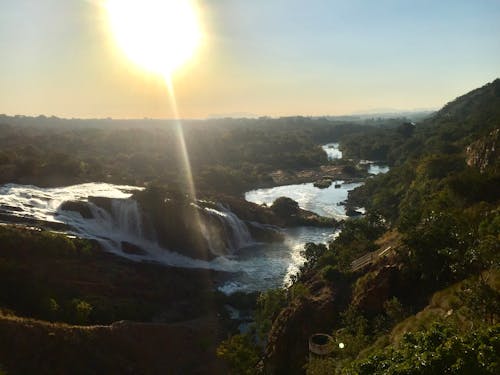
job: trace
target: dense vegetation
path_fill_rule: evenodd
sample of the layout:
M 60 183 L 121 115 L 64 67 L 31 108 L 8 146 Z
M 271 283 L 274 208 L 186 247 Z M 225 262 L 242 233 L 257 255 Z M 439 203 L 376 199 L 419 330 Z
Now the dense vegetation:
M 323 328 L 327 320 L 336 345 L 341 342 L 344 348 L 334 347 L 329 358 L 312 360 L 306 365 L 309 374 L 386 374 L 455 374 L 470 373 L 495 374 L 500 371 L 499 311 L 500 291 L 499 277 L 500 257 L 500 162 L 498 157 L 500 118 L 500 79 L 448 104 L 431 118 L 414 125 L 408 123 L 391 128 L 367 130 L 372 136 L 366 138 L 354 133 L 344 136 L 342 145 L 346 154 L 359 158 L 387 160 L 393 167 L 389 173 L 369 179 L 365 185 L 350 194 L 349 202 L 352 207 L 365 206 L 369 214 L 364 218 L 346 222 L 340 237 L 326 245 L 308 244 L 303 252 L 307 260 L 290 291 L 268 293 L 262 297 L 272 309 L 260 307 L 255 316 L 266 315 L 266 319 L 257 319 L 257 331 L 272 341 L 266 348 L 267 368 L 273 371 L 300 372 L 298 368 L 305 360 L 305 344 L 296 349 L 291 341 L 288 354 L 276 348 L 277 343 L 285 341 L 288 334 L 294 342 L 298 337 L 287 324 L 309 326 L 309 335 Z M 299 316 L 308 305 L 316 306 L 320 298 L 334 298 L 335 307 L 323 314 L 334 314 L 335 319 L 315 320 L 316 328 Z M 387 255 L 360 270 L 351 268 L 351 262 L 362 255 L 386 248 L 390 250 Z M 290 298 L 291 291 L 297 286 L 304 291 L 299 299 Z M 333 290 L 331 295 L 325 294 L 325 290 Z M 300 336 L 306 344 L 308 336 Z
M 375 176 L 349 195 L 350 207 L 365 206 L 368 212 L 365 217 L 344 222 L 341 235 L 328 244 L 308 244 L 303 251 L 306 261 L 290 288 L 269 291 L 256 298 L 255 324 L 248 334 L 231 336 L 219 346 L 218 354 L 227 361 L 234 374 L 249 374 L 270 368 L 279 373 L 307 372 L 311 374 L 365 374 L 470 373 L 495 374 L 499 372 L 500 250 L 499 164 L 500 84 L 500 79 L 453 101 L 430 118 L 414 124 L 406 120 L 374 120 L 363 123 L 305 118 L 199 121 L 186 122 L 182 127 L 196 188 L 209 193 L 240 193 L 248 188 L 272 183 L 269 173 L 277 169 L 291 170 L 318 166 L 327 160 L 318 144 L 339 140 L 347 158 L 384 160 L 393 166 L 388 174 Z M 92 243 L 47 233 L 0 226 L 0 315 L 12 314 L 75 324 L 109 323 L 119 319 L 173 321 L 199 316 L 213 308 L 217 296 L 210 292 L 213 274 L 193 275 L 190 270 L 174 271 L 148 264 L 132 264 L 97 251 Z M 90 181 L 102 181 L 153 186 L 137 196 L 152 205 L 151 210 L 174 212 L 191 205 L 185 201 L 185 153 L 179 142 L 179 127 L 170 122 L 80 121 L 45 118 L 0 117 L 0 183 L 15 182 L 49 186 Z M 306 361 L 307 337 L 318 330 L 330 333 L 336 342 L 330 357 Z M 280 198 L 268 211 L 279 217 L 296 215 L 298 206 L 288 198 Z M 384 249 L 391 251 L 359 270 L 351 262 L 366 254 L 375 254 Z M 173 205 L 161 191 L 178 196 Z M 174 229 L 181 223 L 174 220 L 164 224 Z
M 318 145 L 337 140 L 352 133 L 360 134 L 385 127 L 391 128 L 405 120 L 382 119 L 360 122 L 294 117 L 290 118 L 230 119 L 198 121 L 184 121 L 181 126 L 172 121 L 138 120 L 67 120 L 43 117 L 33 118 L 0 116 L 0 183 L 18 182 L 45 186 L 64 185 L 81 182 L 96 181 L 141 185 L 153 182 L 186 188 L 185 154 L 179 137 L 184 137 L 192 174 L 197 189 L 204 191 L 239 193 L 256 186 L 273 184 L 268 173 L 278 169 L 289 170 L 316 167 L 327 162 L 326 155 Z
M 63 322 L 81 325 L 111 323 L 118 320 L 149 321 L 176 321 L 198 316 L 209 311 L 209 302 L 214 298 L 209 271 L 172 269 L 168 273 L 161 265 L 133 263 L 101 251 L 97 244 L 86 240 L 68 238 L 62 235 L 44 231 L 37 231 L 0 225 L 0 314 L 12 314 L 55 322 Z M 175 306 L 174 301 L 184 307 Z M 171 287 L 172 283 L 177 284 L 176 288 Z

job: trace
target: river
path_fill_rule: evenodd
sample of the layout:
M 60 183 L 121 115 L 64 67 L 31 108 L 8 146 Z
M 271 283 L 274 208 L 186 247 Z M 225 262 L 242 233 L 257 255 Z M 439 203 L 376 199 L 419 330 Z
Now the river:
M 105 250 L 134 261 L 155 261 L 170 266 L 204 268 L 231 272 L 233 276 L 222 282 L 218 287 L 221 291 L 228 294 L 238 291 L 259 291 L 286 285 L 304 262 L 300 253 L 307 242 L 324 243 L 334 238 L 336 234 L 330 228 L 302 227 L 284 229 L 285 240 L 281 243 L 260 243 L 248 241 L 232 255 L 217 258 L 209 262 L 190 258 L 162 248 L 152 239 L 144 235 L 140 221 L 140 209 L 135 201 L 128 199 L 134 191 L 142 188 L 101 183 L 89 183 L 78 185 L 55 188 L 41 188 L 36 186 L 9 184 L 0 186 L 0 216 L 54 223 L 64 225 L 60 230 L 67 234 L 91 239 L 99 241 Z M 328 189 L 315 188 L 312 183 L 291 185 L 248 191 L 245 196 L 249 202 L 271 204 L 279 196 L 287 196 L 297 201 L 301 207 L 324 216 L 340 219 L 346 218 L 344 207 L 340 204 L 347 198 L 348 192 L 361 184 L 336 181 Z M 78 212 L 61 210 L 61 204 L 66 201 L 86 202 L 92 213 L 91 217 L 84 218 Z M 94 205 L 87 199 L 91 196 L 114 198 L 112 213 Z M 330 160 L 342 158 L 342 154 L 336 143 L 322 146 Z M 145 250 L 144 254 L 123 253 L 120 245 L 123 240 L 134 244 Z M 233 213 L 220 211 L 216 213 L 227 219 L 230 226 L 245 226 Z M 374 173 L 384 173 L 387 167 L 370 165 Z
M 304 258 L 300 254 L 306 242 L 325 243 L 334 238 L 337 234 L 331 229 L 325 228 L 302 227 L 298 228 L 285 230 L 286 241 L 281 244 L 261 244 L 240 250 L 238 257 L 240 262 L 246 263 L 246 271 L 237 276 L 231 281 L 223 285 L 220 289 L 227 293 L 239 290 L 247 291 L 260 290 L 286 285 L 304 262 Z M 347 219 L 343 202 L 347 199 L 349 191 L 364 183 L 346 183 L 342 180 L 336 180 L 330 187 L 323 189 L 317 188 L 311 183 L 296 184 L 252 190 L 245 194 L 245 199 L 253 203 L 270 205 L 278 198 L 284 196 L 297 201 L 300 207 L 326 217 L 332 217 L 338 220 Z M 329 160 L 341 159 L 343 156 L 338 143 L 329 143 L 322 146 Z M 372 174 L 386 173 L 389 167 L 369 161 L 364 161 L 368 165 L 368 172 Z

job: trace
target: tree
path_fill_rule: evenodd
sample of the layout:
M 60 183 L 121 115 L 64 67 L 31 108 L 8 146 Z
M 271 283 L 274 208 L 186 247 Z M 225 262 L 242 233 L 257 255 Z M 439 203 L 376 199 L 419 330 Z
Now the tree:
M 474 332 L 461 333 L 456 328 L 439 323 L 435 323 L 432 327 L 425 331 L 414 333 L 407 333 L 397 348 L 391 347 L 376 352 L 366 359 L 353 362 L 349 369 L 344 370 L 345 374 L 358 374 L 362 375 L 387 374 L 403 375 L 438 374 L 500 374 L 500 325 L 486 327 Z
M 216 354 L 227 362 L 232 374 L 235 375 L 250 375 L 255 374 L 256 370 L 255 371 L 259 358 L 259 351 L 252 341 L 251 337 L 247 335 L 234 335 L 223 341 L 217 349 Z
M 92 313 L 93 308 L 88 302 L 81 300 L 77 299 L 73 299 L 71 302 L 72 308 L 73 308 L 74 318 L 75 323 L 80 324 L 84 324 L 88 323 L 90 315 L 91 311 Z
M 302 267 L 302 271 L 313 269 L 317 265 L 318 261 L 328 250 L 325 244 L 306 243 L 303 251 L 301 251 L 301 254 L 306 260 Z
M 257 330 L 257 334 L 260 340 L 266 340 L 269 332 L 272 326 L 273 321 L 281 310 L 281 309 L 285 307 L 288 301 L 287 298 L 287 294 L 285 289 L 271 289 L 260 294 L 257 300 L 257 308 L 255 312 L 255 322 Z
M 297 202 L 290 198 L 286 197 L 279 197 L 272 203 L 271 209 L 278 215 L 282 217 L 290 216 L 297 214 L 299 210 L 299 206 Z

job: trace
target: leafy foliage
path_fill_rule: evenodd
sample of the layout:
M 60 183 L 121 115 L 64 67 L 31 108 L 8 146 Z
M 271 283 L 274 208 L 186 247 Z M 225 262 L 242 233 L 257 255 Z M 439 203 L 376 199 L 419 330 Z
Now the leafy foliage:
M 299 206 L 297 202 L 290 198 L 286 197 L 279 197 L 272 203 L 271 209 L 278 215 L 282 217 L 290 216 L 297 214 L 299 210 Z
M 311 360 L 307 366 L 307 372 L 313 374 L 347 373 L 352 374 L 449 374 L 475 373 L 490 374 L 499 372 L 499 363 L 498 286 L 484 280 L 484 274 L 490 274 L 500 266 L 500 220 L 499 216 L 500 184 L 498 142 L 500 111 L 500 79 L 451 102 L 430 118 L 414 126 L 408 124 L 390 129 L 378 129 L 345 135 L 341 142 L 344 154 L 359 158 L 381 158 L 393 166 L 389 173 L 368 179 L 363 186 L 349 193 L 349 207 L 365 207 L 370 215 L 363 221 L 353 220 L 346 223 L 340 236 L 325 249 L 312 244 L 309 250 L 310 260 L 304 268 L 310 278 L 317 278 L 318 274 L 335 285 L 340 280 L 349 280 L 349 265 L 353 259 L 377 248 L 380 241 L 374 242 L 387 228 L 397 232 L 402 241 L 395 252 L 373 267 L 371 272 L 357 280 L 351 303 L 343 312 L 341 324 L 336 325 L 332 335 L 345 344 L 344 350 L 332 352 L 332 358 Z M 366 281 L 369 275 L 381 275 L 386 266 L 393 270 L 387 273 L 387 284 L 377 285 Z M 378 296 L 377 291 L 388 298 L 383 304 L 383 311 L 374 311 L 370 302 Z M 443 306 L 435 306 L 434 296 L 429 304 L 429 298 L 437 291 L 450 294 Z M 405 318 L 410 314 L 420 310 L 419 314 Z M 408 333 L 401 339 L 403 331 Z
M 354 362 L 350 368 L 343 373 L 349 374 L 399 374 L 403 375 L 420 374 L 498 374 L 500 370 L 500 325 L 496 325 L 465 334 L 450 326 L 436 323 L 430 329 L 416 333 L 407 333 L 398 347 L 380 351 L 372 355 L 368 359 Z
M 223 341 L 217 349 L 217 355 L 223 359 L 228 363 L 231 373 L 235 375 L 252 375 L 256 373 L 255 367 L 256 368 L 259 357 L 259 352 L 249 335 L 234 335 Z
M 212 298 L 205 283 L 206 278 L 193 278 L 190 273 L 164 272 L 164 268 L 153 265 L 119 261 L 111 255 L 104 253 L 90 241 L 70 238 L 62 235 L 43 231 L 36 231 L 0 225 L 0 306 L 17 315 L 56 322 L 63 322 L 80 325 L 110 323 L 117 320 L 131 320 L 148 321 L 167 310 L 168 301 L 191 295 L 198 310 L 194 309 L 190 314 L 201 314 L 206 307 L 205 298 Z M 182 286 L 171 291 L 172 278 Z
M 257 329 L 257 335 L 261 340 L 265 340 L 272 326 L 274 320 L 283 307 L 287 305 L 288 299 L 286 289 L 272 289 L 260 294 L 257 300 L 257 308 L 255 314 L 255 322 Z
M 169 121 L 141 120 L 69 120 L 42 117 L 11 117 L 0 114 L 0 183 L 19 182 L 42 186 L 67 185 L 79 182 L 97 181 L 143 185 L 155 182 L 173 186 L 187 192 L 186 166 L 179 140 L 178 124 Z M 192 174 L 197 189 L 208 192 L 240 193 L 258 185 L 269 185 L 273 183 L 268 173 L 277 169 L 288 170 L 316 167 L 327 162 L 326 154 L 317 144 L 338 140 L 340 136 L 372 128 L 371 124 L 357 124 L 350 121 L 290 117 L 277 119 L 266 118 L 254 119 L 228 119 L 197 121 L 183 121 L 182 128 Z M 381 120 L 378 125 L 386 123 Z

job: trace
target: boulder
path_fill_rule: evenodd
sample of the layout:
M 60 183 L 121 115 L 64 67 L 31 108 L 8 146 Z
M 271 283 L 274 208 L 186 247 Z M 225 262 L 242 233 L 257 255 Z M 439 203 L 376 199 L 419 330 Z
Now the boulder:
M 314 186 L 318 188 L 323 189 L 330 187 L 332 183 L 332 180 L 330 179 L 325 178 L 318 180 L 313 183 Z
M 256 241 L 263 242 L 280 242 L 284 240 L 284 236 L 280 229 L 276 227 L 269 225 L 264 225 L 259 223 L 253 222 L 245 222 L 251 235 Z
M 105 210 L 108 212 L 112 212 L 112 198 L 90 196 L 89 198 L 88 196 L 88 201 Z
M 362 212 L 356 210 L 352 208 L 347 208 L 346 211 L 346 215 L 350 217 L 356 217 L 364 215 L 362 213 Z

